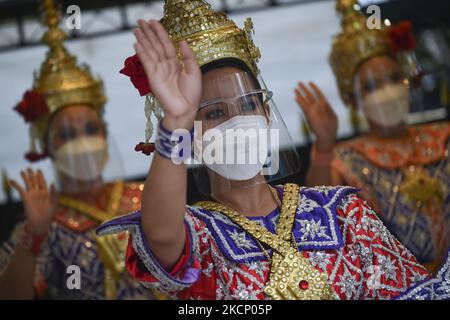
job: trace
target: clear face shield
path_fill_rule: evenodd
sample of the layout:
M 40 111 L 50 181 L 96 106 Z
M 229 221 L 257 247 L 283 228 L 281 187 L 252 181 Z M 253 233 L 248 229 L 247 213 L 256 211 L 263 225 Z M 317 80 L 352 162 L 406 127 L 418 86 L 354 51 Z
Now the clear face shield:
M 51 119 L 47 138 L 47 148 L 50 153 L 56 172 L 58 189 L 64 192 L 77 193 L 82 191 L 87 185 L 92 184 L 102 185 L 105 177 L 109 180 L 117 179 L 123 172 L 121 162 L 117 151 L 107 137 L 105 124 L 98 114 L 90 107 L 84 105 L 68 106 L 60 111 Z M 113 151 L 114 156 L 110 157 Z
M 354 92 L 357 106 L 362 110 L 364 115 L 368 122 L 372 131 L 384 135 L 391 135 L 402 131 L 405 127 L 410 109 L 411 99 L 408 86 L 408 81 L 404 76 L 399 66 L 394 59 L 388 56 L 378 56 L 365 61 L 358 69 L 355 75 L 354 84 Z
M 218 195 L 233 189 L 250 188 L 262 183 L 273 182 L 281 178 L 295 174 L 300 169 L 300 161 L 286 127 L 272 99 L 272 93 L 266 88 L 262 79 L 257 80 L 249 72 L 240 72 L 226 75 L 212 81 L 204 82 L 201 102 L 198 110 L 194 134 L 194 158 L 197 165 L 194 169 L 194 174 L 199 189 L 202 193 L 210 195 Z

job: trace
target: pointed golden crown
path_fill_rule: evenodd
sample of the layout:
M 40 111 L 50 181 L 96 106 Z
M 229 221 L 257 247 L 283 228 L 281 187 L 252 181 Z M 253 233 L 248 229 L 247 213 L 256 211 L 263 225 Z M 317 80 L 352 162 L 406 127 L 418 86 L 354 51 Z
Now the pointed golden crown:
M 41 146 L 41 150 L 45 151 L 45 136 L 47 129 L 49 120 L 54 113 L 66 106 L 78 104 L 84 104 L 89 106 L 101 113 L 107 100 L 104 94 L 102 81 L 93 77 L 90 72 L 89 67 L 85 65 L 81 66 L 77 65 L 76 58 L 68 52 L 64 45 L 67 35 L 63 30 L 58 27 L 60 21 L 60 17 L 53 0 L 44 0 L 42 4 L 43 16 L 43 21 L 48 28 L 41 40 L 48 45 L 49 50 L 39 72 L 35 77 L 33 86 L 33 90 L 40 94 L 45 98 L 48 109 L 48 113 L 39 117 L 33 121 L 30 129 L 32 142 L 32 153 L 36 148 L 34 140 L 38 139 Z
M 182 39 L 186 41 L 196 54 L 198 63 L 202 66 L 215 61 L 227 58 L 235 58 L 245 63 L 256 76 L 258 72 L 257 64 L 261 56 L 259 50 L 255 45 L 252 38 L 253 32 L 253 24 L 250 18 L 246 19 L 244 29 L 238 28 L 235 23 L 222 12 L 214 12 L 210 5 L 202 0 L 165 0 L 164 15 L 161 22 L 175 44 L 179 43 Z
M 366 22 L 368 18 L 356 9 L 357 0 L 337 0 L 336 5 L 336 9 L 341 15 L 341 23 L 342 31 L 333 39 L 332 51 L 329 60 L 337 81 L 341 97 L 346 104 L 350 106 L 351 102 L 350 96 L 353 91 L 353 86 L 354 76 L 357 69 L 363 62 L 375 56 L 385 54 L 390 54 L 390 49 L 388 39 L 385 31 L 377 29 L 368 29 Z
M 68 105 L 77 104 L 87 104 L 97 110 L 102 109 L 106 102 L 106 98 L 103 93 L 103 88 L 102 81 L 96 79 L 91 75 L 88 65 L 78 66 L 75 57 L 68 52 L 64 45 L 67 35 L 63 30 L 58 27 L 60 20 L 59 14 L 56 9 L 53 0 L 44 0 L 43 5 L 44 17 L 44 21 L 48 28 L 42 39 L 49 47 L 46 58 L 41 67 L 40 72 L 34 82 L 34 88 L 40 93 L 45 95 L 51 115 L 60 108 Z

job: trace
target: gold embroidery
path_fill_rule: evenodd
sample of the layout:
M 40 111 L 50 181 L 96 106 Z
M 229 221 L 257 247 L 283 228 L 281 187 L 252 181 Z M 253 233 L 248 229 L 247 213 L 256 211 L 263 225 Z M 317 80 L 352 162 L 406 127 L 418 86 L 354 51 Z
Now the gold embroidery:
M 160 21 L 169 34 L 176 47 L 181 40 L 186 40 L 196 55 L 199 65 L 202 66 L 215 61 L 227 58 L 234 58 L 242 61 L 248 66 L 254 75 L 258 75 L 258 69 L 257 64 L 261 56 L 260 51 L 254 43 L 252 38 L 254 31 L 251 19 L 245 20 L 245 27 L 241 29 L 229 18 L 224 13 L 218 12 L 214 12 L 210 4 L 203 0 L 193 0 L 189 1 L 181 0 L 174 0 L 170 1 L 165 1 L 164 10 L 164 16 Z
M 201 202 L 195 205 L 210 211 L 214 211 L 222 213 L 233 221 L 257 240 L 267 244 L 274 250 L 271 272 L 268 283 L 264 291 L 269 297 L 275 300 L 307 300 L 332 299 L 332 291 L 327 282 L 327 275 L 316 270 L 302 254 L 291 244 L 292 232 L 292 228 L 298 203 L 299 186 L 292 184 L 286 184 L 284 188 L 283 198 L 280 219 L 277 228 L 277 235 L 273 234 L 255 222 L 246 218 L 231 208 L 215 202 Z
M 437 202 L 438 206 L 442 206 L 444 199 L 443 190 L 443 186 L 437 177 L 440 170 L 437 170 L 433 178 L 424 168 L 419 167 L 414 170 L 409 170 L 411 169 L 404 170 L 404 174 L 405 178 L 403 182 L 399 187 L 399 191 L 406 196 L 407 199 L 411 201 L 416 201 L 416 203 L 426 203 L 432 199 Z
M 107 299 L 114 299 L 117 297 L 116 286 L 116 281 L 118 281 L 122 275 L 125 269 L 125 255 L 128 242 L 128 232 L 123 232 L 121 233 L 108 235 L 96 238 L 98 246 L 98 255 L 104 266 L 105 271 L 105 275 L 104 279 L 105 283 L 105 295 Z

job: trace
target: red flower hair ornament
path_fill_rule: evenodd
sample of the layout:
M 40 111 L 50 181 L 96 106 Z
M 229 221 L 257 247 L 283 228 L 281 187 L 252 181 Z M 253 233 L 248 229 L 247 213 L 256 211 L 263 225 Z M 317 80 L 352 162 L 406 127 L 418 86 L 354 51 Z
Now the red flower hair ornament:
M 25 122 L 33 124 L 36 120 L 48 114 L 49 110 L 45 97 L 34 89 L 28 90 L 24 93 L 22 100 L 18 103 L 14 109 L 24 118 Z M 31 140 L 31 151 L 25 154 L 25 158 L 30 162 L 36 162 L 42 160 L 48 156 L 47 152 L 40 153 L 35 151 L 36 147 L 35 140 L 37 139 L 32 126 L 30 133 L 31 132 L 30 136 Z
M 409 21 L 403 21 L 389 27 L 388 30 L 389 38 L 391 49 L 395 55 L 401 52 L 408 51 L 412 51 L 416 49 L 416 41 L 414 35 L 412 31 L 412 23 Z
M 120 71 L 120 73 L 130 78 L 130 80 L 141 96 L 146 96 L 148 102 L 151 89 L 144 69 L 136 53 L 134 55 L 127 58 L 124 63 L 124 67 Z M 135 147 L 135 152 L 140 152 L 146 155 L 150 155 L 154 152 L 155 148 L 154 143 L 147 142 L 151 137 L 147 137 L 146 142 L 142 142 L 138 143 Z M 149 119 L 151 116 L 151 110 L 149 115 L 145 114 Z M 146 101 L 146 110 L 147 108 L 147 103 Z M 152 108 L 150 106 L 150 111 Z
M 131 56 L 126 59 L 124 63 L 124 67 L 120 71 L 120 73 L 125 75 L 129 77 L 134 87 L 138 90 L 140 95 L 144 96 L 151 93 L 150 87 L 146 76 L 145 71 L 136 53 L 135 55 Z
M 24 93 L 22 100 L 18 103 L 14 109 L 21 115 L 23 116 L 24 120 L 28 123 L 33 122 L 44 115 L 48 114 L 49 110 L 45 97 L 41 94 L 34 90 L 29 90 Z
M 25 158 L 30 162 L 36 162 L 41 160 L 47 158 L 48 154 L 47 153 L 43 153 L 33 152 L 31 151 L 25 154 Z

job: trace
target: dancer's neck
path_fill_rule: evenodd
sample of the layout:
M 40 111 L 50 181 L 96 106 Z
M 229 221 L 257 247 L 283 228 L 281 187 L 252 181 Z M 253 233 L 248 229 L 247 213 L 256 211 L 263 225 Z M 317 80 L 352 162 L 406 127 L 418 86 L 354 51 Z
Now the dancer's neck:
M 229 189 L 225 191 L 224 189 L 217 186 L 212 188 L 213 192 L 212 193 L 213 198 L 238 212 L 243 215 L 248 217 L 257 216 L 266 216 L 275 210 L 278 206 L 278 204 L 272 193 L 268 184 L 264 181 L 254 181 L 255 185 L 248 181 L 244 182 L 252 186 L 243 187 L 241 182 L 238 182 L 237 185 L 232 185 L 236 183 L 229 181 L 227 186 Z
M 93 180 L 87 181 L 72 178 L 64 174 L 60 174 L 61 188 L 61 193 L 70 196 L 81 198 L 96 198 L 102 190 L 104 183 L 102 177 L 99 177 Z

